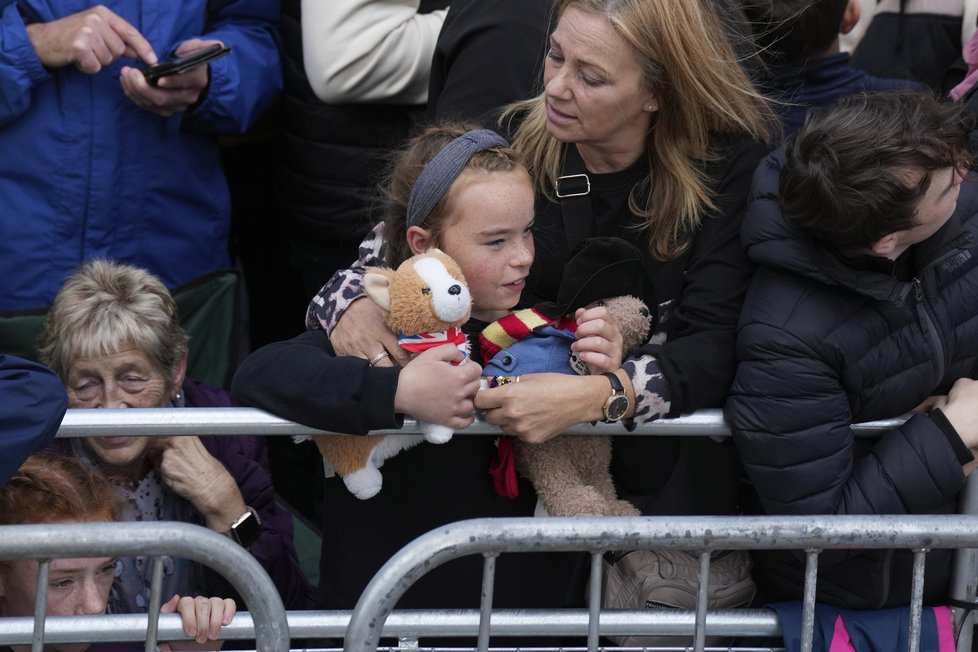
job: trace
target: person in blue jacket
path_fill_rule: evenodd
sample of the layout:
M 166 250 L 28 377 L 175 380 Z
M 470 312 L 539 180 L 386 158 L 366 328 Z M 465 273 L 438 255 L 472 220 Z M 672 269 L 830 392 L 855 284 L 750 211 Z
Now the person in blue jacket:
M 0 354 L 0 431 L 0 486 L 5 484 L 28 456 L 50 444 L 54 439 L 68 406 L 66 391 L 59 377 L 51 370 L 41 364 L 14 356 Z
M 189 0 L 178 3 L 158 3 L 147 0 L 108 0 L 97 6 L 85 0 L 0 0 L 0 152 L 0 273 L 4 279 L 0 295 L 0 311 L 48 307 L 65 278 L 84 260 L 104 256 L 150 269 L 170 288 L 229 265 L 230 200 L 220 161 L 217 134 L 243 132 L 275 100 L 282 84 L 277 33 L 278 0 Z M 231 47 L 231 54 L 151 86 L 142 75 L 142 68 L 217 42 Z

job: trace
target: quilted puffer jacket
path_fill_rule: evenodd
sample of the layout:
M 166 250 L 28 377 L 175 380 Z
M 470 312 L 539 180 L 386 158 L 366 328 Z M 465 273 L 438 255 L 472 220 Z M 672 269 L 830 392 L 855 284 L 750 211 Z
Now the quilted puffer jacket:
M 930 395 L 945 394 L 956 379 L 978 374 L 978 189 L 973 175 L 963 182 L 955 214 L 937 234 L 912 248 L 913 272 L 910 280 L 854 266 L 785 223 L 776 197 L 784 150 L 778 150 L 759 165 L 742 234 L 747 255 L 759 265 L 742 310 L 737 344 L 738 372 L 725 408 L 744 468 L 757 497 L 757 511 L 769 514 L 930 514 L 955 512 L 957 495 L 966 481 L 961 468 L 972 456 L 940 410 L 911 417 L 905 424 L 873 440 L 855 438 L 850 424 L 905 415 Z M 877 608 L 907 604 L 910 592 L 911 556 L 903 551 L 843 551 L 824 552 L 819 561 L 819 600 L 850 608 Z M 772 599 L 801 597 L 805 560 L 792 554 L 766 553 L 758 559 L 760 585 Z M 934 551 L 928 558 L 924 598 L 937 601 L 945 594 L 951 560 L 948 551 Z

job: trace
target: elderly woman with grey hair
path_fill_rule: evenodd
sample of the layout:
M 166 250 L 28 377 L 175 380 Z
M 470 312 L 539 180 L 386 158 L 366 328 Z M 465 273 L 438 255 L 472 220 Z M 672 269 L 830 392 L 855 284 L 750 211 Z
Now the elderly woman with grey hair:
M 62 286 L 48 314 L 38 340 L 39 357 L 63 379 L 71 408 L 229 407 L 233 403 L 226 392 L 186 378 L 188 337 L 179 323 L 176 306 L 165 285 L 144 269 L 95 259 L 82 265 Z M 58 442 L 110 475 L 127 500 L 123 520 L 171 520 L 196 523 L 225 534 L 250 550 L 273 579 L 288 610 L 316 608 L 313 590 L 298 563 L 290 514 L 276 504 L 263 439 L 251 436 L 215 437 L 179 436 L 162 438 L 111 436 Z M 220 579 L 187 560 L 173 560 L 165 566 L 164 593 L 224 595 L 241 599 Z M 112 596 L 115 612 L 144 612 L 148 603 L 150 574 L 144 558 L 127 559 Z

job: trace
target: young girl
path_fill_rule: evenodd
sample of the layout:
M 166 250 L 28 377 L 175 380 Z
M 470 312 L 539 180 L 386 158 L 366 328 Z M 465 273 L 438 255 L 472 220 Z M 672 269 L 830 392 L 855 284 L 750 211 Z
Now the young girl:
M 430 128 L 411 141 L 395 160 L 386 182 L 386 263 L 393 268 L 413 254 L 436 246 L 455 259 L 465 276 L 473 298 L 472 320 L 463 327 L 472 345 L 474 361 L 480 361 L 477 333 L 517 305 L 533 260 L 534 189 L 529 174 L 507 142 L 494 132 L 455 125 Z M 316 330 L 256 351 L 240 366 L 231 389 L 236 399 L 313 427 L 349 433 L 401 426 L 403 414 L 458 429 L 471 425 L 481 369 L 478 364 L 450 365 L 462 356 L 451 344 L 426 351 L 399 368 L 382 351 L 371 360 L 335 356 L 325 332 Z M 326 481 L 320 583 L 321 603 L 327 609 L 352 609 L 371 576 L 404 544 L 438 526 L 467 518 L 533 515 L 536 497 L 531 485 L 522 479 L 516 500 L 497 496 L 488 471 L 495 449 L 496 436 L 457 435 L 445 445 L 417 445 L 384 463 L 384 486 L 376 497 L 363 501 L 351 496 L 337 476 Z M 563 607 L 573 560 L 569 554 L 503 556 L 498 562 L 494 604 L 503 608 Z M 444 565 L 421 579 L 401 600 L 399 608 L 475 608 L 479 605 L 482 559 L 474 556 Z M 607 335 L 613 324 L 596 318 L 584 331 Z
M 120 501 L 111 484 L 91 466 L 75 458 L 39 454 L 29 457 L 0 492 L 0 525 L 92 522 L 112 522 L 119 517 Z M 111 558 L 53 559 L 49 570 L 47 612 L 48 616 L 97 615 L 105 612 L 116 569 L 116 560 Z M 202 645 L 186 642 L 172 644 L 172 649 L 190 650 L 219 649 L 221 644 L 216 642 L 221 626 L 230 624 L 236 609 L 234 601 L 229 599 L 175 596 L 161 606 L 161 613 L 178 612 L 182 618 L 184 631 Z M 33 560 L 0 561 L 0 617 L 32 617 L 34 612 L 38 563 Z M 79 652 L 100 649 L 101 645 L 75 644 L 60 644 L 57 652 Z M 141 650 L 144 645 L 106 646 L 118 652 L 128 649 Z M 0 649 L 28 650 L 29 646 Z M 159 649 L 170 650 L 170 645 L 163 643 Z

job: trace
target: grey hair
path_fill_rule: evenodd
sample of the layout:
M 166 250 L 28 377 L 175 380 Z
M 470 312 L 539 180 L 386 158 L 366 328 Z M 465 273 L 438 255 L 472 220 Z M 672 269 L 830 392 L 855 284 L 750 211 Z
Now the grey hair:
M 46 316 L 37 344 L 39 359 L 51 368 L 66 382 L 69 369 L 79 359 L 113 355 L 128 346 L 134 347 L 145 354 L 156 369 L 171 383 L 178 365 L 188 349 L 189 337 L 180 325 L 176 304 L 164 284 L 152 274 L 141 268 L 97 258 L 83 264 L 63 284 Z

